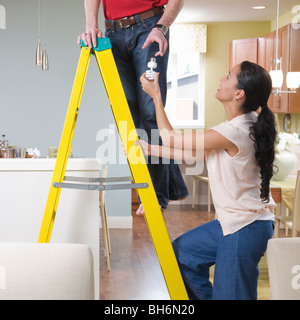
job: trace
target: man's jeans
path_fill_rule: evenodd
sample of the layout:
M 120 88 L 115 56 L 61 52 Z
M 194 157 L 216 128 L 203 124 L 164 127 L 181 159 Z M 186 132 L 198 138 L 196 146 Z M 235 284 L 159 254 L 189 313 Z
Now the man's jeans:
M 158 133 L 156 119 L 154 103 L 152 98 L 141 89 L 140 76 L 148 69 L 147 65 L 150 60 L 159 50 L 158 44 L 154 42 L 145 49 L 141 49 L 146 39 L 154 26 L 160 18 L 162 14 L 159 14 L 140 23 L 139 17 L 135 16 L 138 23 L 127 28 L 123 28 L 107 29 L 105 35 L 110 38 L 112 45 L 112 50 L 120 76 L 127 100 L 130 108 L 134 123 L 136 128 L 141 130 L 137 130 L 141 140 L 145 140 L 151 143 L 151 137 L 153 144 L 161 144 L 161 140 Z M 163 209 L 167 208 L 169 200 L 178 200 L 188 196 L 188 191 L 185 184 L 178 166 L 173 160 L 168 160 L 167 164 L 160 160 L 152 164 L 149 157 L 148 162 L 148 167 L 159 202 Z M 169 51 L 167 51 L 163 57 L 156 57 L 157 67 L 155 71 L 160 73 L 159 78 L 162 99 L 164 106 L 166 101 L 167 87 L 166 77 Z
M 236 232 L 224 237 L 221 227 L 218 220 L 214 220 L 188 232 L 173 241 L 173 246 L 186 287 L 190 299 L 209 300 L 257 300 L 257 288 L 259 271 L 258 266 L 259 261 L 266 251 L 268 240 L 272 238 L 273 234 L 274 225 L 273 221 L 256 221 Z M 213 287 L 209 279 L 209 267 L 215 264 L 215 269 Z

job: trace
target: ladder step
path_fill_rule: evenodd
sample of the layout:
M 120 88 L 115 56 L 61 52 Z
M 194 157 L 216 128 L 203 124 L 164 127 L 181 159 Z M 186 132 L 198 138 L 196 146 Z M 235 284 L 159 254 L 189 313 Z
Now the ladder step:
M 61 188 L 76 189 L 93 191 L 114 190 L 135 189 L 144 189 L 149 187 L 148 183 L 127 184 L 100 185 L 92 184 L 84 184 L 68 183 L 64 183 L 54 182 L 53 185 L 54 188 Z

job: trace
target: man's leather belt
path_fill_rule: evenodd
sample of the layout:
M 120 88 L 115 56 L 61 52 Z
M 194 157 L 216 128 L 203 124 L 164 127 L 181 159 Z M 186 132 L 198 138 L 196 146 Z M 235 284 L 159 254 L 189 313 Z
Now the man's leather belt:
M 114 23 L 115 28 L 126 28 L 137 23 L 134 16 L 130 16 L 119 20 L 110 21 L 106 20 L 105 23 L 105 28 L 107 29 L 111 29 L 113 26 Z M 136 15 L 140 16 L 139 17 L 140 21 L 143 21 L 152 17 L 153 17 L 158 14 L 163 13 L 164 9 L 163 7 L 155 7 L 151 9 Z

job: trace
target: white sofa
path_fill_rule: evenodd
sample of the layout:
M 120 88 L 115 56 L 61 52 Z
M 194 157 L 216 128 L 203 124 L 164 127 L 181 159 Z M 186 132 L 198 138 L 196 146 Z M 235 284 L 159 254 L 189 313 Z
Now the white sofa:
M 0 300 L 95 300 L 94 275 L 94 265 L 92 252 L 89 246 L 78 244 L 48 244 L 26 243 L 0 243 Z

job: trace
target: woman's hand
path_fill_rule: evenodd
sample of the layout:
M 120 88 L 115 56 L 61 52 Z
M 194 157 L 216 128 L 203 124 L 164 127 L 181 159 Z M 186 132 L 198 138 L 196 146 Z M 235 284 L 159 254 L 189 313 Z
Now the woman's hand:
M 151 145 L 149 145 L 146 141 L 142 140 L 138 140 L 133 144 L 138 145 L 140 145 L 142 149 L 145 156 L 150 156 L 151 154 Z
M 145 92 L 155 100 L 156 98 L 160 98 L 161 97 L 161 93 L 158 80 L 159 80 L 159 73 L 156 73 L 154 81 L 151 81 L 146 78 L 146 74 L 145 73 L 140 77 L 141 85 L 142 87 Z

